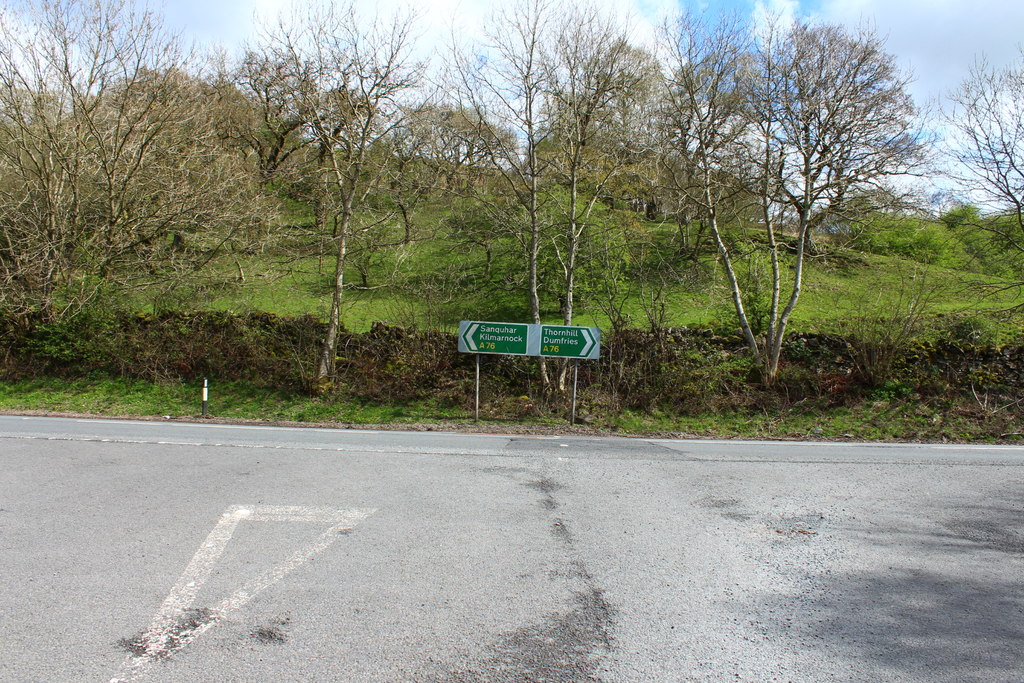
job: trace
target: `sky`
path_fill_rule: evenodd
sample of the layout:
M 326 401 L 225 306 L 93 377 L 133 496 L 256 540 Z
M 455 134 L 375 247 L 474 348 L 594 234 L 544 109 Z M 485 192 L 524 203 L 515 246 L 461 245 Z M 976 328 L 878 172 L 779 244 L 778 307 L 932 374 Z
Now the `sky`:
M 1019 56 L 1018 47 L 1024 39 L 1024 0 L 694 0 L 688 3 L 677 0 L 594 0 L 620 14 L 630 12 L 637 36 L 649 35 L 660 19 L 683 4 L 713 12 L 729 10 L 751 15 L 766 10 L 810 17 L 854 27 L 867 22 L 886 40 L 886 46 L 915 77 L 910 91 L 921 106 L 944 96 L 966 77 L 973 61 L 984 55 L 992 66 L 1006 65 Z M 150 5 L 161 11 L 170 27 L 203 44 L 219 43 L 230 49 L 237 46 L 250 36 L 258 23 L 255 16 L 273 17 L 292 4 L 290 0 L 167 0 L 154 0 Z M 418 12 L 422 38 L 428 45 L 435 40 L 439 49 L 450 34 L 453 20 L 459 25 L 459 34 L 470 35 L 484 23 L 493 9 L 505 0 L 358 0 L 369 11 L 376 7 L 386 10 L 410 5 Z

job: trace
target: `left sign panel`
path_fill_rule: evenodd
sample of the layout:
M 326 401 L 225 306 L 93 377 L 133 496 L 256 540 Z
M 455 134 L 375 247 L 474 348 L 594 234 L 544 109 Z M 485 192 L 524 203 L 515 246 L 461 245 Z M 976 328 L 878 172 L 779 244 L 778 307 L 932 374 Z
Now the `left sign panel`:
M 458 345 L 458 351 L 468 353 L 484 353 L 514 355 L 527 355 L 530 324 L 475 321 L 461 321 L 459 326 Z

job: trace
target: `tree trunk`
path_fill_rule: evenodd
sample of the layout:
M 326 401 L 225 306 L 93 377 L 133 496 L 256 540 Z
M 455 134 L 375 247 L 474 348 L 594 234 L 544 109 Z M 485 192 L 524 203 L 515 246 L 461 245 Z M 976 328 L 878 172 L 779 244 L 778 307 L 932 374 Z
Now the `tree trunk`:
M 344 286 L 344 275 L 347 252 L 347 240 L 352 216 L 351 207 L 347 206 L 342 213 L 338 231 L 337 241 L 338 245 L 335 263 L 335 272 L 331 306 L 328 318 L 328 328 L 322 346 L 317 371 L 315 375 L 312 389 L 314 393 L 322 393 L 329 387 L 335 368 L 337 337 L 340 331 L 341 323 L 340 313 Z

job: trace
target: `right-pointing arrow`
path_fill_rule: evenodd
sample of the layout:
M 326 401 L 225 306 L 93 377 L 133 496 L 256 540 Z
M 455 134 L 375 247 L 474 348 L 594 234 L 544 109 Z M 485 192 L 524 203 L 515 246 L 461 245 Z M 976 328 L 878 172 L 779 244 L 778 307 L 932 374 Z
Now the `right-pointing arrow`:
M 586 337 L 587 341 L 583 349 L 581 350 L 580 355 L 581 358 L 587 358 L 589 355 L 590 350 L 591 350 L 595 343 L 595 339 L 588 329 L 582 327 L 580 330 L 582 334 Z

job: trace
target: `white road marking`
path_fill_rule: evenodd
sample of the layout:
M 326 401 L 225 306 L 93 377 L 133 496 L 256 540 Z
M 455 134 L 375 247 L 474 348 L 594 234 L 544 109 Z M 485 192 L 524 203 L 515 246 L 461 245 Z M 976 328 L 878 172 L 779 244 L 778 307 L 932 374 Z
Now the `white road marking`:
M 145 636 L 146 648 L 145 656 L 139 659 L 153 658 L 165 650 L 173 628 L 185 611 L 191 606 L 198 591 L 210 576 L 214 566 L 219 559 L 239 522 L 252 514 L 252 510 L 241 506 L 232 506 L 223 515 L 193 557 L 156 614 Z
M 1024 445 L 1010 445 L 938 444 L 894 442 L 791 441 L 773 440 L 707 439 L 680 438 L 676 439 L 641 439 L 646 442 L 657 443 L 708 445 L 764 445 L 839 448 L 845 447 L 858 448 L 885 448 L 889 447 L 927 449 L 1007 450 L 1016 451 L 1024 449 Z M 343 434 L 401 434 L 414 433 L 398 430 L 367 430 L 344 428 L 326 428 L 290 426 L 211 424 L 197 422 L 161 422 L 162 425 L 180 428 L 190 428 L 277 431 L 299 430 L 318 433 Z M 484 438 L 504 440 L 555 440 L 563 437 L 557 436 L 465 433 L 437 431 L 429 434 L 475 439 Z M 154 421 L 74 418 L 75 423 L 90 424 L 151 426 Z M 24 421 L 40 421 L 62 419 L 33 416 L 17 416 Z M 580 437 L 574 440 L 598 441 L 607 437 L 593 436 Z M 150 443 L 142 440 L 114 439 L 123 443 Z M 91 440 L 95 439 L 69 437 L 64 440 Z
M 121 675 L 112 679 L 110 683 L 120 683 L 139 680 L 152 663 L 183 647 L 231 613 L 242 608 L 263 591 L 272 586 L 333 544 L 342 532 L 352 528 L 360 521 L 374 513 L 376 509 L 340 509 L 299 506 L 258 505 L 250 506 L 234 505 L 227 509 L 193 557 L 152 620 L 140 643 L 145 649 L 141 655 L 131 655 L 123 662 Z M 294 553 L 283 562 L 251 581 L 203 615 L 203 619 L 188 619 L 188 613 L 199 591 L 208 579 L 239 523 L 243 521 L 318 523 L 330 525 L 312 543 Z
M 108 443 L 134 445 L 152 445 L 210 447 L 219 445 L 225 448 L 294 451 L 320 451 L 362 454 L 411 455 L 491 455 L 491 452 L 477 450 L 464 452 L 438 447 L 412 447 L 404 449 L 400 446 L 385 448 L 354 445 L 331 447 L 322 447 L 299 444 L 270 444 L 248 443 L 217 444 L 209 442 L 156 441 L 134 438 L 121 438 L 105 439 L 98 436 L 72 436 L 14 435 L 0 434 L 0 439 L 21 440 L 41 440 L 92 443 Z M 509 437 L 492 437 L 501 438 L 507 441 Z
M 209 424 L 194 422 L 160 422 L 165 426 L 172 426 L 178 428 L 191 428 L 200 427 L 204 429 L 250 430 L 263 431 L 292 431 L 299 430 L 318 433 L 375 435 L 385 434 L 420 433 L 422 432 L 403 432 L 399 430 L 375 430 L 344 428 L 324 428 L 295 426 Z M 79 418 L 73 422 L 84 424 L 124 425 L 145 426 L 153 425 L 152 421 L 87 419 Z M 457 432 L 449 432 L 439 431 L 432 434 L 451 436 L 470 436 L 476 438 L 508 439 L 517 438 L 513 435 L 489 434 L 461 434 Z M 47 418 L 29 417 L 22 417 L 21 420 L 38 420 Z M 559 437 L 538 436 L 532 438 L 555 439 Z
M 650 443 L 685 444 L 694 446 L 713 445 L 729 445 L 793 447 L 837 448 L 863 449 L 868 448 L 876 449 L 881 448 L 947 450 L 996 450 L 1017 451 L 1024 450 L 1024 446 L 1010 445 L 948 444 L 913 443 L 907 442 L 879 442 L 807 441 L 755 440 L 698 439 L 643 439 Z
M 965 450 L 978 451 L 1016 451 L 1020 450 L 1024 447 L 1020 446 L 1006 445 L 1002 446 L 996 445 L 987 446 L 966 444 L 958 445 L 931 445 L 927 447 L 934 450 Z

